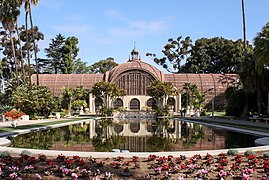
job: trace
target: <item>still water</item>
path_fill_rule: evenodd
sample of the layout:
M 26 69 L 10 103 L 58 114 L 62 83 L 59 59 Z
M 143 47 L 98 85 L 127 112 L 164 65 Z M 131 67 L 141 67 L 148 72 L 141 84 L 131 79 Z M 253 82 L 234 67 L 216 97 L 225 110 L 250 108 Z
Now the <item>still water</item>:
M 16 137 L 9 137 L 12 147 L 24 148 L 41 149 L 79 151 L 110 151 L 113 149 L 129 150 L 131 152 L 146 152 L 166 151 L 199 150 L 219 149 L 228 148 L 248 147 L 255 146 L 254 142 L 257 137 L 239 133 L 192 123 L 168 119 L 146 120 L 123 120 L 102 119 L 98 120 L 88 120 L 90 121 L 82 124 L 75 124 L 64 127 L 29 133 L 20 135 Z

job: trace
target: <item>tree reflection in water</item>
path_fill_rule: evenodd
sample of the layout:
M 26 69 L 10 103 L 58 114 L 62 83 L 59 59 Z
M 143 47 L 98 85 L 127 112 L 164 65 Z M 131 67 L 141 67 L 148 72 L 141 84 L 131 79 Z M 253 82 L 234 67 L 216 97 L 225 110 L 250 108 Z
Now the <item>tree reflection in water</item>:
M 93 146 L 95 147 L 95 151 L 102 152 L 111 151 L 112 149 L 119 148 L 120 144 L 124 143 L 125 142 L 125 138 L 123 136 L 110 134 L 109 132 L 109 128 L 114 126 L 113 119 L 109 118 L 103 118 L 100 120 L 96 121 L 96 127 L 95 131 L 97 135 L 93 137 L 92 142 Z
M 204 135 L 203 131 L 202 130 L 202 126 L 198 124 L 195 124 L 186 122 L 182 122 L 181 130 L 182 142 L 182 143 L 186 148 L 191 147 L 198 143 L 198 141 L 203 139 Z
M 41 149 L 50 149 L 54 141 L 56 141 L 60 140 L 61 135 L 60 134 L 60 129 L 48 129 L 50 130 L 43 131 L 39 131 L 26 134 L 20 135 L 16 137 L 9 137 L 10 140 L 13 147 L 22 148 Z
M 166 118 L 158 118 L 157 120 L 152 122 L 151 127 L 153 131 L 153 135 L 148 139 L 147 144 L 150 151 L 158 151 L 156 152 L 163 151 L 172 151 L 175 146 L 177 142 L 177 139 L 172 137 L 171 135 L 174 131 L 175 129 L 173 124 L 172 126 L 170 119 Z

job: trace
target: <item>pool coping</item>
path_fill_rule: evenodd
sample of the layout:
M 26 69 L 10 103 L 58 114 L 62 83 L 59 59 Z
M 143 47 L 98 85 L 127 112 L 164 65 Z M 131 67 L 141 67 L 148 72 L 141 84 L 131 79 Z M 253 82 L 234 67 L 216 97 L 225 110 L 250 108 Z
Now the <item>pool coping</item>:
M 196 154 L 201 154 L 199 155 L 204 156 L 208 153 L 212 155 L 217 155 L 221 153 L 227 153 L 228 149 L 211 150 L 191 151 L 178 151 L 156 152 L 88 152 L 74 151 L 52 150 L 45 150 L 35 149 L 21 148 L 5 147 L 1 146 L 1 140 L 6 138 L 0 138 L 0 151 L 8 151 L 14 154 L 20 154 L 24 150 L 30 151 L 34 155 L 43 154 L 47 156 L 53 156 L 57 157 L 60 153 L 66 156 L 72 156 L 77 155 L 81 157 L 88 157 L 92 156 L 96 158 L 118 157 L 119 156 L 130 158 L 134 156 L 138 156 L 142 158 L 147 158 L 150 154 L 154 154 L 158 156 L 166 156 L 171 155 L 176 156 L 185 155 L 186 157 L 190 157 Z M 60 127 L 72 124 L 81 123 L 88 121 L 91 119 L 100 119 L 96 118 L 85 119 L 77 121 L 58 124 L 41 127 L 22 130 L 15 131 L 6 133 L 10 135 L 18 134 L 22 134 L 34 131 L 41 130 L 49 129 L 53 128 Z M 257 151 L 269 151 L 269 146 L 257 146 L 259 147 L 236 148 L 232 148 L 238 150 L 239 153 L 243 153 L 248 150 Z M 241 133 L 242 131 L 235 128 L 224 126 L 219 125 L 200 122 L 176 118 L 174 119 L 179 119 L 188 122 L 192 122 L 204 125 L 209 125 L 215 127 L 229 129 L 236 130 Z M 252 133 L 256 131 L 244 130 L 245 132 Z M 266 136 L 269 136 L 269 133 L 266 133 Z

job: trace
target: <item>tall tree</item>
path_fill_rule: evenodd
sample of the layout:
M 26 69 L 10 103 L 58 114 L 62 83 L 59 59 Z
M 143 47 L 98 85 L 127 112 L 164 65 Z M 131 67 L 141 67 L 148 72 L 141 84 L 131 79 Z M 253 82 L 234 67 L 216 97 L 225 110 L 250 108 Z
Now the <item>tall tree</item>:
M 45 48 L 45 52 L 48 59 L 39 60 L 41 64 L 42 62 L 44 66 L 41 67 L 44 69 L 45 73 L 49 73 L 56 74 L 60 73 L 61 69 L 61 65 L 63 57 L 63 47 L 65 43 L 65 38 L 63 35 L 59 34 L 54 37 L 56 38 L 51 39 L 51 43 L 50 43 L 48 48 Z
M 118 65 L 114 60 L 114 58 L 110 57 L 105 60 L 101 60 L 93 64 L 89 67 L 91 73 L 97 74 L 98 73 L 102 74 L 103 73 L 112 69 Z
M 181 73 L 181 61 L 186 59 L 190 52 L 190 50 L 192 46 L 192 41 L 189 36 L 184 39 L 180 36 L 175 40 L 172 38 L 168 39 L 168 43 L 164 46 L 164 50 L 162 50 L 162 52 L 164 55 L 164 57 L 162 58 L 157 58 L 155 54 L 151 53 L 147 53 L 146 56 L 150 56 L 153 57 L 154 62 L 162 66 L 169 72 L 174 73 Z
M 215 37 L 213 38 L 203 38 L 197 39 L 195 43 L 192 47 L 190 56 L 187 59 L 186 63 L 182 69 L 182 72 L 189 73 L 238 73 L 241 67 L 244 57 L 244 53 L 243 42 L 240 40 L 234 41 L 223 38 Z M 248 47 L 251 48 L 253 47 Z
M 75 60 L 74 67 L 74 74 L 86 74 L 91 73 L 90 68 L 91 67 L 87 66 L 87 62 L 82 61 L 79 57 L 78 59 Z
M 268 21 L 264 27 L 263 26 L 261 33 L 260 31 L 254 39 L 254 56 L 256 60 L 256 67 L 258 70 L 260 74 L 264 68 L 268 68 L 269 66 L 269 23 Z
M 245 10 L 244 0 L 242 0 L 242 12 L 243 26 L 243 32 L 244 46 L 244 51 L 245 57 L 247 52 L 247 47 L 246 32 L 246 25 Z
M 62 73 L 65 74 L 72 74 L 74 71 L 74 63 L 78 54 L 79 48 L 77 47 L 78 41 L 78 39 L 76 37 L 72 36 L 67 38 L 63 47 L 63 58 L 61 68 Z
M 30 79 L 31 73 L 31 63 L 30 46 L 29 37 L 28 26 L 29 18 L 30 20 L 31 29 L 33 29 L 33 23 L 31 9 L 31 4 L 36 5 L 34 6 L 38 5 L 39 0 L 19 0 L 17 1 L 21 4 L 19 5 L 24 5 L 25 13 L 25 22 L 26 36 L 26 40 L 27 56 L 28 66 L 29 84 L 31 88 L 31 77 Z M 37 70 L 38 68 L 37 49 L 36 45 L 35 40 L 34 40 L 33 45 L 34 43 L 34 54 L 36 65 Z M 39 82 L 38 77 L 38 70 L 36 71 L 37 75 L 37 85 Z M 36 35 L 32 34 L 33 37 Z
M 11 44 L 12 54 L 15 66 L 15 74 L 17 81 L 17 85 L 19 85 L 18 74 L 18 64 L 15 49 L 14 41 L 14 37 L 13 36 L 17 20 L 17 19 L 20 14 L 19 6 L 17 1 L 15 0 L 11 0 L 7 1 L 5 0 L 1 0 L 0 3 L 0 17 L 3 28 L 8 31 L 9 37 Z

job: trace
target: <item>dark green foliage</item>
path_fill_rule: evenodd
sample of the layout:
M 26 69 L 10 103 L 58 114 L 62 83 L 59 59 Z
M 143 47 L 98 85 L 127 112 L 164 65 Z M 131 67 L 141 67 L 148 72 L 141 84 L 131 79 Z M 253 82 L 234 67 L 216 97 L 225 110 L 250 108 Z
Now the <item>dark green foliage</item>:
M 56 74 L 60 72 L 61 64 L 63 56 L 63 47 L 65 43 L 66 40 L 64 36 L 60 34 L 59 34 L 53 39 L 51 39 L 51 43 L 50 43 L 48 48 L 45 48 L 46 55 L 48 59 L 40 59 L 39 61 L 40 63 L 40 67 L 42 68 L 43 73 L 51 73 Z
M 61 72 L 64 74 L 72 74 L 74 71 L 74 63 L 78 54 L 79 48 L 77 47 L 78 41 L 78 39 L 76 37 L 72 36 L 67 38 L 64 45 L 62 49 L 63 55 L 63 57 L 61 65 Z
M 53 109 L 50 105 L 53 100 L 51 93 L 48 87 L 46 86 L 38 86 L 34 85 L 31 90 L 28 86 L 24 86 L 22 85 L 16 88 L 16 90 L 12 92 L 12 101 L 17 109 L 19 109 L 27 114 L 31 117 L 37 115 L 49 115 L 51 110 Z
M 4 152 L 0 152 L 0 157 L 3 158 L 10 157 L 11 156 L 11 152 L 7 151 L 2 151 Z
M 112 116 L 113 114 L 114 108 L 112 107 L 107 107 L 105 106 L 101 108 L 100 111 L 100 115 L 103 116 Z
M 244 46 L 242 40 L 238 40 L 236 41 L 230 40 L 223 38 L 216 37 L 214 38 L 203 38 L 196 40 L 195 45 L 192 46 L 191 53 L 187 60 L 181 72 L 190 73 L 238 73 L 241 67 L 241 64 L 244 58 Z
M 234 156 L 238 154 L 238 150 L 233 149 L 229 149 L 227 152 L 227 155 L 232 156 Z
M 101 74 L 113 69 L 115 67 L 118 65 L 114 60 L 114 58 L 110 57 L 105 60 L 100 60 L 100 61 L 93 64 L 89 67 L 90 71 L 90 73 L 96 74 L 99 73 Z
M 246 98 L 245 93 L 242 89 L 236 90 L 232 92 L 231 91 L 232 88 L 230 88 L 228 92 L 228 95 L 225 96 L 230 98 L 227 99 L 228 103 L 226 111 L 226 115 L 229 116 L 235 116 L 240 117 L 244 109 L 244 106 L 246 102 Z
M 254 47 L 255 45 L 254 51 L 254 55 L 257 63 L 256 64 L 256 68 L 257 68 L 259 73 L 261 74 L 262 70 L 263 72 L 264 67 L 269 65 L 269 23 L 268 21 L 264 27 L 263 26 L 261 33 L 260 31 L 256 37 L 255 36 L 254 43 Z
M 251 150 L 246 150 L 248 151 L 245 151 L 244 155 L 246 156 L 255 155 L 256 155 L 256 152 L 255 152 Z

